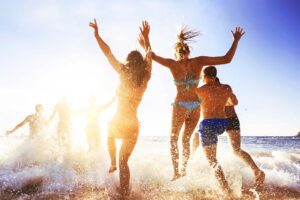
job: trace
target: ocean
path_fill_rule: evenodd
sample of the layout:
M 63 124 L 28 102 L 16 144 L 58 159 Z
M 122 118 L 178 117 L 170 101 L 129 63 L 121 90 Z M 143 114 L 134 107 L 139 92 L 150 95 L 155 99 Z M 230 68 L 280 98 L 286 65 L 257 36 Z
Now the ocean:
M 118 171 L 112 174 L 108 174 L 109 160 L 105 138 L 102 138 L 102 146 L 100 152 L 88 152 L 84 146 L 74 145 L 70 152 L 65 153 L 60 150 L 51 134 L 45 134 L 31 139 L 25 136 L 13 135 L 0 137 L 0 199 L 121 199 L 118 194 L 119 186 L 119 180 Z M 241 147 L 253 156 L 255 162 L 266 173 L 265 188 L 262 192 L 258 192 L 253 189 L 254 179 L 251 169 L 244 164 L 240 159 L 233 155 L 225 137 L 220 136 L 218 146 L 218 159 L 225 173 L 226 178 L 234 192 L 235 196 L 241 199 L 300 199 L 300 137 L 262 137 L 246 136 L 242 137 Z M 190 160 L 188 165 L 187 176 L 173 182 L 169 181 L 172 177 L 172 167 L 170 153 L 169 138 L 165 136 L 140 136 L 134 151 L 129 161 L 131 173 L 131 199 L 187 199 L 222 199 L 222 194 L 216 181 L 214 175 L 205 158 L 201 148 L 199 148 Z

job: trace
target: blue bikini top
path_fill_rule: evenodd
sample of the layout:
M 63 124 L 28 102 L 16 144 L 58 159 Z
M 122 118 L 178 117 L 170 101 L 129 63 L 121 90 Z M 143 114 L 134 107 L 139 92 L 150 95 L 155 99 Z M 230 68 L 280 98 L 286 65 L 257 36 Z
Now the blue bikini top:
M 198 85 L 200 80 L 198 79 L 188 79 L 190 78 L 187 79 L 183 81 L 178 81 L 174 80 L 174 84 L 177 86 L 184 85 L 185 90 L 189 90 L 190 86 L 191 85 L 193 84 Z

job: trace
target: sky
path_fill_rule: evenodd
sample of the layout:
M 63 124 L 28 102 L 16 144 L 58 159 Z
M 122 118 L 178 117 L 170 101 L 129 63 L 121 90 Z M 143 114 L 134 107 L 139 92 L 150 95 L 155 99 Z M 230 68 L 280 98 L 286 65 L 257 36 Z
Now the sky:
M 118 85 L 118 77 L 100 50 L 93 35 L 93 31 L 88 25 L 95 17 L 98 21 L 99 33 L 108 44 L 114 54 L 120 61 L 124 61 L 127 54 L 132 50 L 141 50 L 137 42 L 137 38 L 142 20 L 147 20 L 151 26 L 150 39 L 153 51 L 162 57 L 173 58 L 173 48 L 178 27 L 184 24 L 203 33 L 191 45 L 191 57 L 203 55 L 208 56 L 222 56 L 229 50 L 233 39 L 230 31 L 237 26 L 243 27 L 246 33 L 240 41 L 235 56 L 230 64 L 218 66 L 218 72 L 221 82 L 229 84 L 240 101 L 236 109 L 241 122 L 242 135 L 254 135 L 261 136 L 280 135 L 285 136 L 294 135 L 300 131 L 300 56 L 300 33 L 299 18 L 300 2 L 295 0 L 195 0 L 179 1 L 175 0 L 129 1 L 76 0 L 8 1 L 0 0 L 0 134 L 13 127 L 27 115 L 33 113 L 35 103 L 44 104 L 46 116 L 50 115 L 55 104 L 63 94 L 67 96 L 75 110 L 87 104 L 90 95 L 97 95 L 99 104 L 107 102 L 113 96 Z M 171 104 L 174 100 L 176 91 L 170 71 L 154 62 L 151 79 L 139 109 L 139 118 L 141 125 L 141 135 L 169 135 L 172 108 Z M 104 128 L 113 115 L 116 105 L 103 112 L 100 123 Z M 74 121 L 84 127 L 84 116 L 75 116 Z

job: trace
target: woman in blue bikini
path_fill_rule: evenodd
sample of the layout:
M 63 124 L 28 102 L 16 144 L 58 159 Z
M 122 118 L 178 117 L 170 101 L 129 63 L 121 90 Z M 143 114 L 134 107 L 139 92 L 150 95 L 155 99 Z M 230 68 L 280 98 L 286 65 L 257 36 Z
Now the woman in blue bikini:
M 200 117 L 200 100 L 196 94 L 195 91 L 198 85 L 201 71 L 204 65 L 217 65 L 230 63 L 235 53 L 239 40 L 244 35 L 243 28 L 237 27 L 235 31 L 231 31 L 234 38 L 232 45 L 228 52 L 223 56 L 215 57 L 201 56 L 189 59 L 190 51 L 188 43 L 194 37 L 198 36 L 198 32 L 190 31 L 184 28 L 178 34 L 178 40 L 175 44 L 174 50 L 175 60 L 161 57 L 152 52 L 152 59 L 162 65 L 168 68 L 172 73 L 177 90 L 177 94 L 175 98 L 175 102 L 173 104 L 172 121 L 172 125 L 170 137 L 171 149 L 171 154 L 174 172 L 172 180 L 175 180 L 186 175 L 186 168 L 190 154 L 190 139 Z M 180 173 L 179 171 L 179 162 L 178 141 L 179 133 L 184 123 L 185 126 L 182 138 L 183 151 L 182 154 L 182 165 Z

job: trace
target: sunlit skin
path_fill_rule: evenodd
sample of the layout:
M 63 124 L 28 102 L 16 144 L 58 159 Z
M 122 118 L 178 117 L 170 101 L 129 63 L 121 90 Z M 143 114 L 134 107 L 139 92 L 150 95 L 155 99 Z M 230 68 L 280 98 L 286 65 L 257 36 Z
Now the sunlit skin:
M 128 164 L 128 160 L 134 148 L 138 138 L 139 130 L 139 124 L 137 114 L 138 107 L 141 101 L 151 75 L 151 58 L 149 52 L 139 65 L 134 66 L 143 70 L 143 78 L 138 86 L 134 86 L 131 79 L 128 78 L 128 74 L 124 72 L 124 71 L 138 60 L 127 61 L 127 64 L 123 64 L 116 59 L 112 53 L 109 46 L 102 39 L 99 34 L 96 20 L 89 25 L 94 29 L 94 34 L 100 48 L 113 68 L 120 77 L 120 84 L 117 91 L 118 101 L 117 110 L 109 126 L 108 143 L 108 147 L 111 160 L 111 165 L 109 172 L 113 172 L 117 169 L 116 160 L 116 139 L 122 139 L 122 143 L 119 154 L 120 185 L 122 198 L 127 199 L 130 193 L 129 187 L 130 183 L 130 172 Z M 143 24 L 141 30 L 141 34 L 148 34 L 142 38 L 140 37 L 145 45 L 149 44 L 148 40 L 149 28 Z M 140 74 L 132 74 L 136 76 Z M 149 50 L 150 46 L 147 47 Z
M 41 132 L 45 127 L 46 123 L 45 119 L 43 115 L 43 106 L 39 104 L 38 103 L 35 107 L 36 112 L 33 114 L 29 115 L 20 123 L 14 128 L 11 130 L 7 131 L 7 134 L 10 134 L 14 132 L 23 126 L 28 123 L 29 124 L 30 132 L 30 137 L 34 136 Z
M 240 147 L 241 142 L 241 138 L 240 129 L 236 130 L 226 130 L 228 142 L 231 146 L 234 154 L 237 156 L 247 164 L 252 170 L 256 178 L 255 181 L 255 187 L 260 190 L 262 186 L 265 178 L 265 173 L 261 170 L 259 169 L 250 155 Z M 229 118 L 237 118 L 237 114 L 236 114 L 234 106 L 238 105 L 238 100 L 235 94 L 232 93 L 231 97 L 227 100 L 226 106 L 225 109 L 226 117 Z M 199 134 L 195 132 L 195 136 L 193 140 L 193 152 L 196 152 L 195 151 L 199 145 Z M 217 79 L 216 82 L 217 83 L 221 84 L 220 83 Z
M 199 107 L 195 108 L 191 112 L 187 111 L 184 107 L 175 105 L 173 106 L 170 138 L 171 150 L 171 155 L 174 172 L 172 180 L 175 180 L 186 175 L 186 169 L 190 154 L 190 139 L 200 117 L 200 111 Z M 238 27 L 233 31 L 231 31 L 234 39 L 232 45 L 227 53 L 223 56 L 215 57 L 201 56 L 193 58 L 189 58 L 190 52 L 186 50 L 182 51 L 182 47 L 179 46 L 175 48 L 175 60 L 161 57 L 154 53 L 152 55 L 153 60 L 166 67 L 170 70 L 175 81 L 184 81 L 189 78 L 194 79 L 199 79 L 202 68 L 206 65 L 218 65 L 230 63 L 234 55 L 240 39 L 245 33 L 242 28 Z M 185 86 L 181 85 L 176 86 L 177 92 L 175 99 L 175 102 L 195 102 L 199 100 L 195 92 L 197 85 L 193 84 L 186 91 Z M 182 146 L 183 146 L 181 171 L 179 173 L 179 161 L 178 140 L 180 131 L 183 125 L 185 124 L 182 139 Z
M 71 116 L 72 112 L 69 104 L 66 97 L 62 97 L 62 99 L 56 104 L 54 109 L 52 113 L 47 122 L 47 124 L 50 123 L 55 116 L 58 115 L 58 121 L 57 128 L 58 140 L 60 147 L 64 147 L 68 149 L 66 150 L 69 150 L 71 146 Z
M 201 114 L 203 119 L 226 119 L 227 117 L 225 111 L 225 107 L 228 100 L 233 94 L 231 88 L 227 85 L 220 84 L 215 82 L 215 77 L 209 77 L 203 74 L 203 79 L 204 85 L 201 87 L 196 89 L 196 93 L 202 101 L 201 106 Z M 228 185 L 221 167 L 218 163 L 216 156 L 217 144 L 212 144 L 210 145 L 202 145 L 204 153 L 209 163 L 213 168 L 215 172 L 215 175 L 220 185 L 225 193 L 230 197 L 232 196 L 232 192 Z
M 94 150 L 99 150 L 100 146 L 100 128 L 98 124 L 100 113 L 106 109 L 110 107 L 115 100 L 116 97 L 114 96 L 108 103 L 101 105 L 97 105 L 96 101 L 96 97 L 92 96 L 91 98 L 90 96 L 90 102 L 88 106 L 84 111 L 86 112 L 87 116 L 87 125 L 85 131 L 86 129 L 86 135 L 89 148 L 89 151 Z

